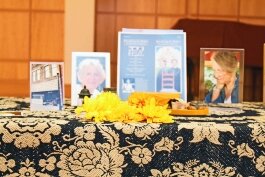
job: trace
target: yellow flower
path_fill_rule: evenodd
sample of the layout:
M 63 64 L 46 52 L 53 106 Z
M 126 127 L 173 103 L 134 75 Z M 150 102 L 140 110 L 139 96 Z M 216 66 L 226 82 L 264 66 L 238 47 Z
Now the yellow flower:
M 142 121 L 153 122 L 160 122 L 169 123 L 174 121 L 170 115 L 170 110 L 167 109 L 167 105 L 163 106 L 158 106 L 156 102 L 155 98 L 152 97 L 146 98 L 143 93 L 142 97 L 136 98 L 130 98 L 128 102 L 121 101 L 117 94 L 110 92 L 104 92 L 95 98 L 91 98 L 85 97 L 84 100 L 84 104 L 81 106 L 76 108 L 75 112 L 78 114 L 85 113 L 85 118 L 90 120 L 92 119 L 96 122 L 102 122 L 106 121 L 115 122 L 138 122 Z
M 152 99 L 148 100 L 148 104 L 147 105 L 143 107 L 141 112 L 146 118 L 148 123 L 157 122 L 172 123 L 173 121 L 172 116 L 168 115 L 170 114 L 170 110 L 167 109 L 167 105 L 163 106 L 156 106 L 156 102 L 154 98 L 150 98 Z
M 142 107 L 146 105 L 146 100 L 148 100 L 148 96 L 147 98 L 146 94 L 139 94 L 141 93 L 137 94 L 137 96 L 134 95 L 133 97 L 133 95 L 129 96 L 128 101 L 129 104 L 131 105 L 135 105 L 137 107 Z

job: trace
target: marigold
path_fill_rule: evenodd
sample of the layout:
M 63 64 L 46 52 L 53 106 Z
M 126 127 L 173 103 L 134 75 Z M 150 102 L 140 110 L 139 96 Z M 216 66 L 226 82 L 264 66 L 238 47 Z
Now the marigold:
M 84 100 L 84 105 L 80 106 L 75 109 L 76 114 L 79 115 L 84 113 L 85 118 L 90 120 L 94 120 L 96 122 L 102 122 L 106 121 L 113 122 L 123 122 L 127 123 L 132 122 L 141 122 L 143 121 L 159 123 L 169 123 L 173 122 L 172 116 L 169 115 L 171 111 L 167 109 L 167 105 L 163 106 L 157 105 L 155 98 L 145 97 L 144 94 L 136 98 L 129 99 L 129 102 L 121 101 L 117 94 L 110 92 L 103 92 L 95 98 L 91 98 L 85 97 Z

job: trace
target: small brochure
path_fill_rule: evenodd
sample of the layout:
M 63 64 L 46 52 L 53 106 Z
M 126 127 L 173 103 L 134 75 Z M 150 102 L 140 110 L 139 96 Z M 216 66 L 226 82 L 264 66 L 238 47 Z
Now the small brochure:
M 123 31 L 119 32 L 118 45 L 118 69 L 117 80 L 118 94 L 122 100 L 127 100 L 129 95 L 134 91 L 143 92 L 165 92 L 178 93 L 183 100 L 187 101 L 186 66 L 186 33 L 181 30 L 168 30 L 146 29 L 130 29 L 124 28 Z
M 71 105 L 74 106 L 80 105 L 79 93 L 84 87 L 90 91 L 91 97 L 95 97 L 102 92 L 104 88 L 109 87 L 110 87 L 110 53 L 106 52 L 72 52 L 72 70 L 71 93 Z
M 46 111 L 57 110 L 61 110 L 63 109 L 64 99 L 64 79 L 63 81 L 64 75 L 63 76 L 64 67 L 64 63 L 62 62 L 30 62 L 30 110 L 33 111 Z

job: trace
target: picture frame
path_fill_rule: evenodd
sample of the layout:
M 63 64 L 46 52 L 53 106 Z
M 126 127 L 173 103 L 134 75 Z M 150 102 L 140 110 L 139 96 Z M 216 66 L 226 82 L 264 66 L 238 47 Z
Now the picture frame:
M 80 102 L 79 94 L 82 89 L 84 89 L 85 85 L 87 90 L 88 89 L 91 95 L 91 97 L 95 97 L 103 91 L 105 87 L 110 87 L 111 81 L 110 82 L 111 77 L 110 72 L 110 53 L 108 52 L 72 52 L 72 63 L 71 94 L 71 104 L 72 106 L 76 106 L 82 104 L 82 102 Z
M 226 48 L 200 48 L 200 74 L 199 99 L 207 103 L 239 103 L 243 102 L 244 63 L 244 49 Z M 228 92 L 229 96 L 225 96 Z M 237 60 L 233 60 L 234 57 Z M 219 52 L 218 57 L 216 56 Z
M 30 110 L 33 111 L 42 111 L 63 110 L 64 108 L 64 63 L 62 62 L 30 62 Z

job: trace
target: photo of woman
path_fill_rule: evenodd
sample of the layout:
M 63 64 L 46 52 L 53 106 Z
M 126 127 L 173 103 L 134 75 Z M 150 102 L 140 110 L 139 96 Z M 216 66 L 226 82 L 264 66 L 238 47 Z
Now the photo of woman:
M 242 89 L 240 85 L 240 79 L 242 72 L 240 72 L 240 67 L 243 67 L 243 62 L 240 63 L 240 57 L 242 60 L 242 53 L 234 51 L 227 50 L 223 50 L 219 49 L 214 51 L 208 51 L 204 53 L 204 66 L 203 70 L 204 74 L 204 80 L 205 94 L 204 101 L 207 103 L 237 103 L 241 102 L 242 96 Z
M 85 86 L 87 90 L 88 89 L 91 95 L 91 99 L 95 97 L 101 93 L 105 87 L 110 87 L 110 55 L 109 53 L 99 52 L 73 52 L 72 57 L 72 70 L 71 99 L 71 105 L 77 105 L 79 98 L 79 93 Z

